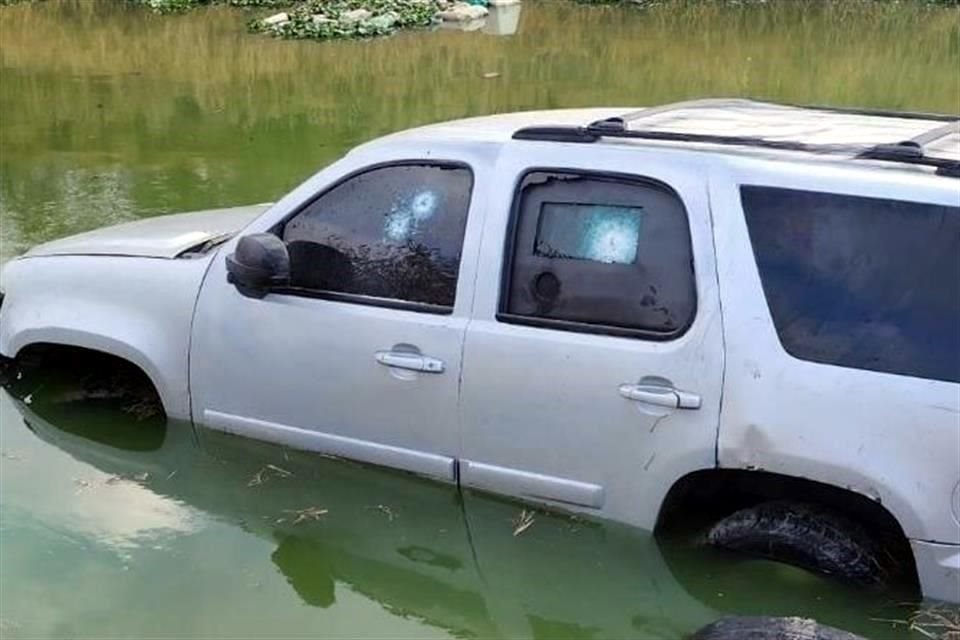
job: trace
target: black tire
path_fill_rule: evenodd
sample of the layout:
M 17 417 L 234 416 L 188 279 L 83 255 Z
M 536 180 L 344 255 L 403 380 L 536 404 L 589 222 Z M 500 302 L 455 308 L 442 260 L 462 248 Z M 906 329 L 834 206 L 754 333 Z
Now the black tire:
M 794 617 L 745 617 L 735 616 L 720 619 L 700 629 L 691 636 L 690 640 L 866 640 L 860 636 L 834 628 L 821 625 L 810 619 Z
M 889 573 L 885 567 L 883 549 L 859 524 L 819 506 L 783 501 L 773 501 L 759 504 L 736 512 L 716 523 L 710 530 L 707 537 L 710 544 L 722 548 L 779 561 L 862 585 L 886 584 Z

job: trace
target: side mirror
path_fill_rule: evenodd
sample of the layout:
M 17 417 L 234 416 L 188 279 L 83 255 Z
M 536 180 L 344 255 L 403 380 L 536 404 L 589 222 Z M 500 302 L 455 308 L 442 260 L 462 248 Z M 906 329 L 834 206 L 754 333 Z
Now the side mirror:
M 288 284 L 290 277 L 290 258 L 285 243 L 275 235 L 267 233 L 257 233 L 241 237 L 233 254 L 226 256 L 227 281 L 234 284 L 242 294 L 250 297 L 261 298 L 273 287 Z

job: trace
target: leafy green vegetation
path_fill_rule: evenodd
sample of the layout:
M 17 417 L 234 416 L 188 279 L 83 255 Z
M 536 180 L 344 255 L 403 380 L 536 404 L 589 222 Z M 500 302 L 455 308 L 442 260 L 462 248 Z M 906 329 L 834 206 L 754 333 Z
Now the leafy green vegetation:
M 253 18 L 248 24 L 249 29 L 291 39 L 362 38 L 389 34 L 401 28 L 424 27 L 431 25 L 439 8 L 435 0 L 311 0 L 299 4 L 287 11 L 288 20 L 275 24 L 268 24 L 261 18 Z M 238 0 L 249 2 L 257 0 Z
M 320 40 L 350 38 L 364 38 L 391 34 L 399 29 L 430 26 L 440 8 L 437 0 L 131 0 L 161 14 L 180 13 L 203 6 L 224 5 L 249 9 L 266 9 L 283 12 L 272 19 L 260 12 L 247 22 L 248 30 L 289 39 L 313 39 Z M 14 0 L 0 0 L 7 3 Z
M 198 7 L 216 4 L 220 4 L 248 8 L 281 8 L 291 6 L 295 0 L 130 0 L 136 3 L 144 5 L 159 13 L 178 13 Z

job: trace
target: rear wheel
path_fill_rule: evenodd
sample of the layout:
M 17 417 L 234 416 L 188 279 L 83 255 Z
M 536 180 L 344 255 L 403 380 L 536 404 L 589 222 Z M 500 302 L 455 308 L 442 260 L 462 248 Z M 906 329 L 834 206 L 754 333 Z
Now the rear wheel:
M 748 554 L 773 559 L 852 582 L 866 585 L 887 583 L 888 576 L 883 548 L 862 526 L 834 512 L 815 505 L 784 501 L 772 501 L 742 509 L 724 518 L 712 526 L 708 534 L 708 541 L 714 546 Z

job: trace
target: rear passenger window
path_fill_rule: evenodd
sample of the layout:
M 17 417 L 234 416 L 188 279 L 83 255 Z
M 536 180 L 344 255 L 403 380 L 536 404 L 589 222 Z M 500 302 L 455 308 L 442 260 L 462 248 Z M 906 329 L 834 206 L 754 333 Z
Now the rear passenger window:
M 514 205 L 513 229 L 509 243 L 499 318 L 504 321 L 539 325 L 568 330 L 667 339 L 680 335 L 692 321 L 695 311 L 695 287 L 689 231 L 685 210 L 678 197 L 668 188 L 657 183 L 587 174 L 537 171 L 526 175 L 521 184 Z
M 741 195 L 750 236 L 767 302 L 781 343 L 790 354 L 801 359 L 842 366 L 960 383 L 960 207 L 743 185 Z

